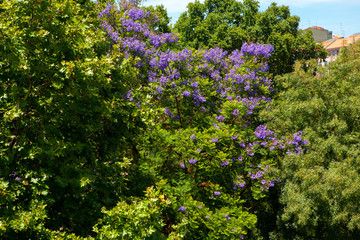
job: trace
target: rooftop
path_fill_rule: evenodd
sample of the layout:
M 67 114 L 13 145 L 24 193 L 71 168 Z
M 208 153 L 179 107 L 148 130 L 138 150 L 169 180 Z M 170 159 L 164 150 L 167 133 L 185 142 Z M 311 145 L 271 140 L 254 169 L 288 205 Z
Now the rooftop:
M 322 42 L 322 44 L 326 50 L 331 50 L 338 49 L 342 47 L 347 46 L 351 44 L 356 42 L 356 41 L 360 40 L 360 34 L 355 35 L 355 34 L 351 36 L 346 38 L 342 38 L 332 39 Z
M 305 31 L 307 30 L 316 29 L 322 31 L 326 31 L 330 32 L 328 30 L 321 27 L 315 26 L 311 26 L 313 27 L 306 28 Z

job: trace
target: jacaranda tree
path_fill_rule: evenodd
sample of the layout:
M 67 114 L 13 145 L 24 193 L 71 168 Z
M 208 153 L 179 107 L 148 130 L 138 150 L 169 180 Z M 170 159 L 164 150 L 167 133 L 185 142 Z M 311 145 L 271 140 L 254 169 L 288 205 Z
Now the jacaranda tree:
M 290 139 L 279 137 L 259 121 L 259 110 L 265 107 L 270 100 L 267 96 L 271 91 L 271 80 L 266 77 L 268 68 L 267 59 L 273 50 L 272 45 L 250 44 L 243 44 L 241 49 L 229 53 L 219 48 L 215 48 L 207 50 L 177 49 L 177 36 L 171 33 L 157 33 L 151 30 L 151 25 L 154 19 L 149 12 L 137 7 L 135 1 L 125 1 L 118 7 L 110 3 L 99 15 L 102 21 L 102 29 L 107 32 L 111 47 L 109 55 L 120 63 L 126 61 L 136 61 L 137 79 L 126 82 L 128 90 L 124 97 L 138 109 L 138 113 L 147 126 L 136 145 L 136 153 L 131 160 L 141 174 L 152 180 L 146 196 L 138 196 L 129 202 L 122 202 L 114 209 L 105 211 L 106 216 L 96 227 L 96 232 L 107 238 L 115 235 L 120 238 L 139 239 L 149 236 L 192 239 L 222 239 L 243 238 L 249 231 L 255 229 L 256 217 L 250 210 L 278 180 L 277 160 L 285 154 L 300 154 L 302 145 L 307 143 L 301 139 L 301 132 L 292 135 Z M 127 208 L 134 213 L 129 215 L 120 209 Z

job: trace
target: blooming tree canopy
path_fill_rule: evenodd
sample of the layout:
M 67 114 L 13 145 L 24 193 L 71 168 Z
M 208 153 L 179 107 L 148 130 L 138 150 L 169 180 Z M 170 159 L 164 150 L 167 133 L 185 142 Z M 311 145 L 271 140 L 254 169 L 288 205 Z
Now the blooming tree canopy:
M 189 48 L 180 49 L 177 44 L 178 36 L 172 33 L 159 33 L 152 31 L 150 26 L 156 19 L 152 14 L 137 6 L 136 1 L 124 1 L 117 7 L 111 3 L 98 15 L 102 22 L 101 28 L 107 32 L 111 48 L 109 54 L 119 62 L 134 61 L 137 69 L 136 77 L 126 83 L 127 88 L 123 98 L 137 106 L 139 113 L 147 125 L 147 131 L 144 131 L 139 143 L 136 147 L 142 157 L 137 163 L 145 174 L 150 174 L 159 192 L 169 199 L 163 213 L 169 218 L 163 220 L 168 234 L 200 239 L 213 237 L 228 236 L 237 237 L 246 235 L 248 231 L 255 227 L 256 216 L 243 207 L 251 207 L 253 201 L 264 197 L 269 188 L 279 181 L 278 175 L 277 160 L 284 154 L 302 154 L 302 146 L 307 143 L 301 139 L 301 131 L 289 138 L 279 137 L 258 120 L 259 111 L 271 100 L 268 96 L 272 92 L 271 81 L 267 76 L 268 67 L 267 60 L 274 48 L 270 45 L 244 43 L 241 48 L 230 53 L 219 48 L 194 50 Z M 217 224 L 223 224 L 221 228 L 217 229 Z

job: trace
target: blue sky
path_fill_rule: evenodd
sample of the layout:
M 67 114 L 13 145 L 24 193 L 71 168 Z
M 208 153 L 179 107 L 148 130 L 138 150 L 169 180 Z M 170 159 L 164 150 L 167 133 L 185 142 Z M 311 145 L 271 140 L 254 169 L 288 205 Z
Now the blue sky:
M 260 11 L 265 11 L 268 6 L 273 2 L 275 2 L 279 5 L 286 5 L 290 7 L 291 15 L 296 15 L 301 18 L 300 27 L 302 29 L 313 26 L 317 26 L 322 27 L 332 32 L 341 36 L 347 37 L 355 33 L 360 33 L 360 0 L 275 0 L 258 0 L 260 3 Z M 172 22 L 175 23 L 181 13 L 186 11 L 186 7 L 189 2 L 193 2 L 195 0 L 146 0 L 145 5 L 158 5 L 163 4 L 168 11 L 168 15 L 172 18 Z M 199 1 L 203 3 L 203 0 Z

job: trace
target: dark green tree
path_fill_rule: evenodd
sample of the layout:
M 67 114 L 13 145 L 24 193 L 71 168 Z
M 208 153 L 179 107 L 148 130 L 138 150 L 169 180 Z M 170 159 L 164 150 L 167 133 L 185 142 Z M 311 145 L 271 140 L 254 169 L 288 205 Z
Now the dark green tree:
M 125 168 L 129 165 L 125 158 L 133 156 L 134 150 L 132 143 L 136 141 L 135 130 L 140 130 L 142 126 L 136 126 L 137 117 L 131 115 L 132 109 L 122 97 L 126 90 L 123 79 L 131 80 L 136 72 L 130 59 L 127 64 L 116 65 L 110 57 L 104 55 L 108 49 L 103 32 L 98 30 L 100 22 L 97 17 L 98 9 L 96 3 L 89 1 L 82 4 L 72 0 L 60 1 L 55 0 L 49 1 L 40 0 L 20 1 L 5 0 L 1 3 L 0 8 L 4 10 L 0 14 L 0 192 L 0 239 L 47 239 L 54 232 L 74 233 L 86 236 L 91 233 L 91 228 L 101 215 L 101 207 L 113 207 L 124 190 Z M 122 68 L 121 73 L 115 68 Z

